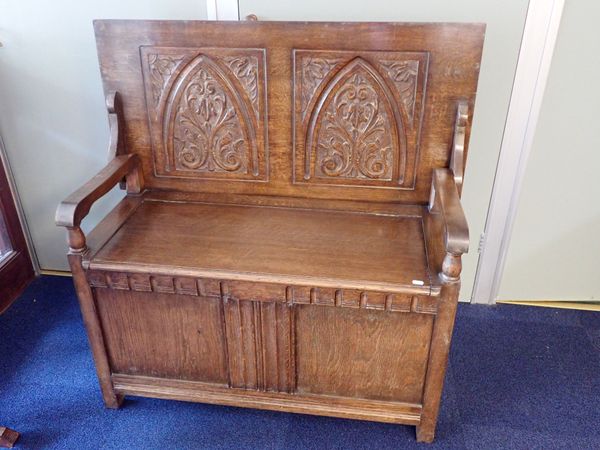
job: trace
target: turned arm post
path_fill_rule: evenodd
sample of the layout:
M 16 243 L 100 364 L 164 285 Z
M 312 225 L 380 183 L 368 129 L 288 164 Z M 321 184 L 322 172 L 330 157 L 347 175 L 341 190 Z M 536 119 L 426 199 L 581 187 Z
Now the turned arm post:
M 118 408 L 124 397 L 115 391 L 111 376 L 111 370 L 100 322 L 96 312 L 93 293 L 87 281 L 82 261 L 87 251 L 86 237 L 81 228 L 81 222 L 88 214 L 93 204 L 112 189 L 117 184 L 126 189 L 129 195 L 141 194 L 144 187 L 140 158 L 135 154 L 128 154 L 126 150 L 126 142 L 121 100 L 118 93 L 114 92 L 108 95 L 106 100 L 110 126 L 109 163 L 89 181 L 59 204 L 56 213 L 56 224 L 67 228 L 68 243 L 70 248 L 68 257 L 76 290 L 92 351 L 104 401 L 108 408 Z
M 454 324 L 460 286 L 460 275 L 462 267 L 461 256 L 468 251 L 469 241 L 468 227 L 460 201 L 455 175 L 451 169 L 435 169 L 433 175 L 430 202 L 424 220 L 430 266 L 436 272 L 441 284 L 437 314 L 434 322 L 422 408 L 421 420 L 417 430 L 417 440 L 423 442 L 431 442 L 434 437 L 444 379 Z
M 123 397 L 115 392 L 111 377 L 111 372 L 101 327 L 94 304 L 93 294 L 87 280 L 82 264 L 82 260 L 87 250 L 86 238 L 80 226 L 82 221 L 86 217 L 95 201 L 103 196 L 125 177 L 128 194 L 138 194 L 142 192 L 143 182 L 139 157 L 135 154 L 115 156 L 97 175 L 59 204 L 56 213 L 56 225 L 67 227 L 68 235 L 69 253 L 68 258 L 72 273 L 75 287 L 80 304 L 93 355 L 104 401 L 108 408 L 118 408 L 122 401 Z
M 428 237 L 430 247 L 437 251 L 433 258 L 434 268 L 441 262 L 438 275 L 443 284 L 459 283 L 462 268 L 461 255 L 468 252 L 469 242 L 469 235 L 468 226 L 460 200 L 464 175 L 464 165 L 466 138 L 469 114 L 468 102 L 460 99 L 457 103 L 453 137 L 450 152 L 451 156 L 449 168 L 435 169 L 433 173 L 429 206 L 430 222 Z M 439 242 L 439 233 L 442 233 L 442 244 L 440 249 Z M 440 253 L 444 254 L 441 261 L 434 261 L 440 258 Z

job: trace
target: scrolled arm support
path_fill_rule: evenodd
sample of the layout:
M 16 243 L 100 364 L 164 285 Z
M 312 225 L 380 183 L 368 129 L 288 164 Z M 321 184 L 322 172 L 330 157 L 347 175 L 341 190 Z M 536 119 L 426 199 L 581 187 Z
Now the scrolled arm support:
M 125 177 L 128 194 L 138 194 L 144 189 L 139 157 L 135 154 L 116 156 L 99 172 L 93 178 L 63 201 L 57 208 L 55 221 L 57 225 L 66 227 L 68 232 L 68 242 L 71 253 L 81 254 L 87 249 L 85 236 L 80 226 L 82 221 L 88 214 L 93 204 L 112 189 L 118 183 Z
M 446 169 L 436 169 L 433 174 L 432 187 L 429 207 L 430 213 L 441 215 L 443 226 L 443 235 L 445 254 L 442 263 L 440 277 L 444 283 L 459 282 L 462 268 L 461 255 L 469 251 L 469 236 L 468 225 L 461 205 L 458 191 L 452 170 Z
M 109 160 L 117 156 L 123 155 L 127 153 L 125 127 L 123 108 L 121 97 L 119 92 L 113 91 L 108 94 L 105 99 L 108 116 L 110 136 L 108 155 Z

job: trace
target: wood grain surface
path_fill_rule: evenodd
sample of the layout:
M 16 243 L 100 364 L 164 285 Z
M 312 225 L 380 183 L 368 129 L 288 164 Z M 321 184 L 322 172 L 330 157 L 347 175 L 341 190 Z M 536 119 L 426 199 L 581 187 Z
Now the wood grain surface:
M 224 335 L 220 309 L 221 305 L 218 299 L 203 297 L 192 297 L 180 295 L 156 294 L 149 296 L 139 292 L 95 289 L 96 305 L 108 351 L 109 360 L 112 370 L 119 373 L 220 383 L 227 385 L 228 381 Z
M 461 255 L 468 250 L 468 227 L 460 202 L 485 26 L 477 24 L 141 21 L 98 21 L 94 24 L 111 131 L 108 166 L 60 205 L 56 224 L 67 227 L 70 246 L 69 259 L 106 406 L 119 408 L 125 394 L 417 425 L 417 441 L 430 442 L 434 439 L 460 286 Z M 80 226 L 93 204 L 119 182 L 129 193 L 87 237 Z
M 420 280 L 425 288 L 430 285 L 421 218 L 392 217 L 342 212 L 221 205 L 154 202 L 144 202 L 111 239 L 95 256 L 90 264 L 90 268 L 143 267 L 149 271 L 159 267 L 172 268 L 205 269 L 233 273 L 245 272 L 260 275 L 269 275 L 275 280 L 285 281 L 286 277 L 291 281 L 296 277 L 336 280 L 342 288 L 347 281 L 359 281 L 365 284 L 393 284 L 397 286 L 413 286 L 413 280 Z
M 414 314 L 393 314 L 375 311 L 340 310 L 302 306 L 296 312 L 297 318 L 296 327 L 298 392 L 380 400 L 391 400 L 412 403 L 420 403 L 422 394 L 433 321 L 433 316 Z
M 109 21 L 95 21 L 96 38 L 105 93 L 120 91 L 127 125 L 127 150 L 141 156 L 144 175 L 149 187 L 186 191 L 223 192 L 317 198 L 387 201 L 425 204 L 428 198 L 433 168 L 448 167 L 458 98 L 466 101 L 473 112 L 485 25 L 479 24 L 431 24 L 282 22 Z M 361 107 L 387 109 L 383 122 L 401 124 L 390 139 L 394 142 L 405 138 L 406 144 L 391 146 L 389 159 L 375 155 L 368 156 L 361 172 L 338 168 L 343 177 L 320 177 L 326 186 L 293 175 L 306 160 L 302 152 L 311 134 L 302 117 L 318 116 L 349 79 L 346 74 L 360 76 L 371 95 Z M 180 116 L 170 116 L 168 106 L 185 95 L 194 103 L 194 92 L 184 90 L 197 82 L 209 84 L 219 105 L 225 100 L 231 108 L 231 139 L 239 143 L 226 149 L 231 165 L 215 163 L 213 171 L 209 170 L 210 156 L 194 152 L 193 142 L 175 132 Z M 322 78 L 308 102 L 309 113 L 302 112 L 301 92 L 313 89 L 297 71 L 303 69 L 300 51 L 313 60 L 326 58 L 333 66 L 330 70 L 318 61 L 316 68 L 307 65 L 307 71 Z M 227 57 L 249 58 L 246 72 L 256 90 L 258 114 L 254 114 L 244 78 L 228 66 Z M 168 164 L 175 137 L 185 144 L 180 150 L 184 162 Z M 163 113 L 167 128 L 157 127 L 152 84 L 159 88 L 158 115 Z M 258 153 L 258 173 L 254 175 L 251 166 L 237 163 L 252 161 L 253 147 Z M 403 94 L 413 78 L 416 72 L 414 101 Z M 206 118 L 212 129 L 219 119 L 220 105 Z M 339 111 L 341 130 L 349 127 L 347 111 Z M 206 138 L 211 142 L 223 142 L 209 131 Z M 319 132 L 320 120 L 316 124 L 316 139 L 327 139 Z M 366 137 L 364 126 L 357 123 L 357 131 Z M 408 63 L 408 73 L 399 66 L 393 63 Z M 358 73 L 352 70 L 357 61 L 361 62 Z M 332 94 L 316 101 L 325 90 Z M 470 116 L 465 131 L 469 136 L 471 123 Z M 409 84 L 396 85 L 407 76 Z M 370 112 L 359 121 L 373 119 Z M 406 155 L 406 162 L 403 166 L 399 158 Z M 392 114 L 394 104 L 401 108 Z M 404 173 L 406 181 L 398 182 Z M 333 170 L 337 163 L 329 162 Z

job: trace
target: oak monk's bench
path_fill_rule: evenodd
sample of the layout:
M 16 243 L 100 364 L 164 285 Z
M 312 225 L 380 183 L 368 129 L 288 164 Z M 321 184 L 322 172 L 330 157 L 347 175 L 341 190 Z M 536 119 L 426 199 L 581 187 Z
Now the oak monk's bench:
M 418 441 L 433 441 L 460 285 L 461 255 L 468 250 L 468 227 L 459 201 L 485 27 L 479 24 L 134 21 L 95 21 L 95 28 L 111 133 L 108 166 L 58 206 L 57 224 L 68 228 L 69 259 L 106 406 L 117 409 L 127 394 L 416 425 Z M 86 236 L 80 226 L 93 203 L 120 182 L 128 195 Z

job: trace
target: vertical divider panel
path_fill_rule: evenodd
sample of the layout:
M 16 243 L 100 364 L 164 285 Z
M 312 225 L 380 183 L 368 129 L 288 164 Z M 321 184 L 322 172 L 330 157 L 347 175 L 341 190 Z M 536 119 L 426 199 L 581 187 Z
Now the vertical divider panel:
M 265 391 L 292 392 L 295 385 L 294 338 L 293 307 L 283 302 L 240 300 L 229 297 L 228 293 L 224 292 L 223 297 L 226 345 L 231 387 Z

